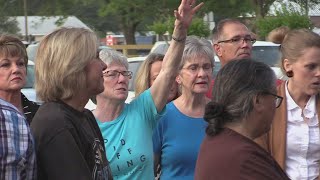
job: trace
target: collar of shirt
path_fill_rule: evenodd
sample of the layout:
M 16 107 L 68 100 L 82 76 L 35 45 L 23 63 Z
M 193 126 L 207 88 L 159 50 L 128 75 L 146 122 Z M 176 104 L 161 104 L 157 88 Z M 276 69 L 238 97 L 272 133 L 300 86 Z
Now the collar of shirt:
M 288 82 L 287 80 L 285 87 L 287 103 L 288 113 L 291 112 L 292 117 L 297 117 L 302 116 L 302 111 L 301 109 L 292 98 L 288 90 L 287 84 Z M 317 118 L 313 118 L 316 116 L 316 107 L 315 102 L 316 104 L 316 99 L 315 95 L 312 95 L 309 99 L 304 109 L 303 110 L 303 116 L 311 120 L 315 120 Z M 303 120 L 303 118 L 302 118 L 298 120 L 295 121 L 299 122 Z M 310 124 L 313 124 L 318 122 L 310 122 Z M 291 119 L 290 117 L 289 119 Z

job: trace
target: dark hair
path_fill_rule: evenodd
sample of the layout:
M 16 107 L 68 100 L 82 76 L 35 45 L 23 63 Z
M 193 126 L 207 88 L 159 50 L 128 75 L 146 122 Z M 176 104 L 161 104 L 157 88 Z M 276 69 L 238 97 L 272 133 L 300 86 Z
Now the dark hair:
M 235 122 L 248 116 L 253 109 L 253 98 L 260 93 L 274 91 L 276 88 L 276 77 L 272 69 L 267 64 L 250 59 L 242 59 L 238 60 L 235 60 L 228 63 L 219 71 L 216 77 L 212 93 L 212 101 L 206 105 L 204 119 L 208 122 L 208 126 L 206 132 L 208 135 L 213 136 L 219 133 L 223 128 L 226 123 Z
M 236 19 L 227 18 L 229 19 L 224 19 L 218 22 L 217 24 L 214 28 L 212 32 L 213 42 L 214 43 L 219 40 L 219 37 L 220 39 L 222 35 L 223 37 L 223 33 L 225 25 L 230 24 L 241 24 L 245 26 L 242 22 Z

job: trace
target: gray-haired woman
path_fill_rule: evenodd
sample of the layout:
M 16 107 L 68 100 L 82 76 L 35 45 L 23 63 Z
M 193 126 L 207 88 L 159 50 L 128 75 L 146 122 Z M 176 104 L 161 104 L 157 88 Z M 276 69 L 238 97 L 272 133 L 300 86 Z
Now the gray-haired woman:
M 175 79 L 180 62 L 185 43 L 188 28 L 196 11 L 204 4 L 202 3 L 194 7 L 196 0 L 183 0 L 175 14 L 176 18 L 172 41 L 167 53 L 164 58 L 162 69 L 152 86 L 128 104 L 124 104 L 128 94 L 128 84 L 132 74 L 128 69 L 126 58 L 112 50 L 105 50 L 100 53 L 100 57 L 108 66 L 104 73 L 104 84 L 105 90 L 96 97 L 97 101 L 97 108 L 93 112 L 98 122 L 99 126 L 104 138 L 108 157 L 113 175 L 117 179 L 153 179 L 153 162 L 152 139 L 152 133 L 159 116 L 163 114 L 170 88 L 169 88 Z
M 178 98 L 167 104 L 167 112 L 159 121 L 153 135 L 153 143 L 155 158 L 155 168 L 159 163 L 161 170 L 160 179 L 175 179 L 194 180 L 194 171 L 200 145 L 205 135 L 205 131 L 206 123 L 203 118 L 205 107 L 209 100 L 206 96 L 210 83 L 212 79 L 214 54 L 212 47 L 209 41 L 203 38 L 198 38 L 194 36 L 187 37 L 186 43 L 179 69 L 179 73 L 176 79 L 181 91 L 181 94 Z
M 209 123 L 206 132 L 207 136 L 202 143 L 197 162 L 195 177 L 196 180 L 207 180 L 211 179 L 218 180 L 247 179 L 272 180 L 289 179 L 281 168 L 268 152 L 258 145 L 253 140 L 265 133 L 270 129 L 272 120 L 275 113 L 276 108 L 281 105 L 282 97 L 276 95 L 276 77 L 272 69 L 265 64 L 249 59 L 242 59 L 229 62 L 218 72 L 212 94 L 212 101 L 207 105 L 204 118 Z

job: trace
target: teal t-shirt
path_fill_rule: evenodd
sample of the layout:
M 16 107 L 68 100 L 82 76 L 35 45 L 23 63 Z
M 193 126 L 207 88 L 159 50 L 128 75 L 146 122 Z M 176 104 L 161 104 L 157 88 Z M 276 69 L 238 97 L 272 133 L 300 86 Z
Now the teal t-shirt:
M 159 118 L 164 113 L 165 107 L 160 114 L 158 113 L 153 100 L 149 88 L 129 104 L 125 104 L 123 111 L 117 118 L 109 122 L 100 122 L 97 118 L 97 121 L 103 136 L 106 149 L 107 160 L 109 160 L 112 173 L 115 180 L 149 180 L 154 179 L 153 160 L 153 155 L 152 134 Z

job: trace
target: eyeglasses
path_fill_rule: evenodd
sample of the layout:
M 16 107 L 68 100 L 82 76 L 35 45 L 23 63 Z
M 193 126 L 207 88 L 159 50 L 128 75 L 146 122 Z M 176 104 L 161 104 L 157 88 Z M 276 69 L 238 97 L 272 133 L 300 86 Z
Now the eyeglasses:
M 283 99 L 283 97 L 277 95 L 269 92 L 263 92 L 266 94 L 271 95 L 275 97 L 275 105 L 277 109 L 281 104 Z
M 110 70 L 103 73 L 103 75 L 107 77 L 110 77 L 114 79 L 119 77 L 120 75 L 120 74 L 125 77 L 128 77 L 130 79 L 132 78 L 132 74 L 134 74 L 130 71 L 120 71 L 114 70 Z
M 224 43 L 239 44 L 244 42 L 248 43 L 253 44 L 256 42 L 256 39 L 252 38 L 248 36 L 249 37 L 235 37 L 227 40 L 223 40 L 216 42 L 219 43 Z
M 198 73 L 201 68 L 202 68 L 204 72 L 208 73 L 212 73 L 213 69 L 213 66 L 210 64 L 204 64 L 203 66 L 195 65 L 197 64 L 193 64 L 187 67 L 181 69 L 185 69 L 192 73 Z

